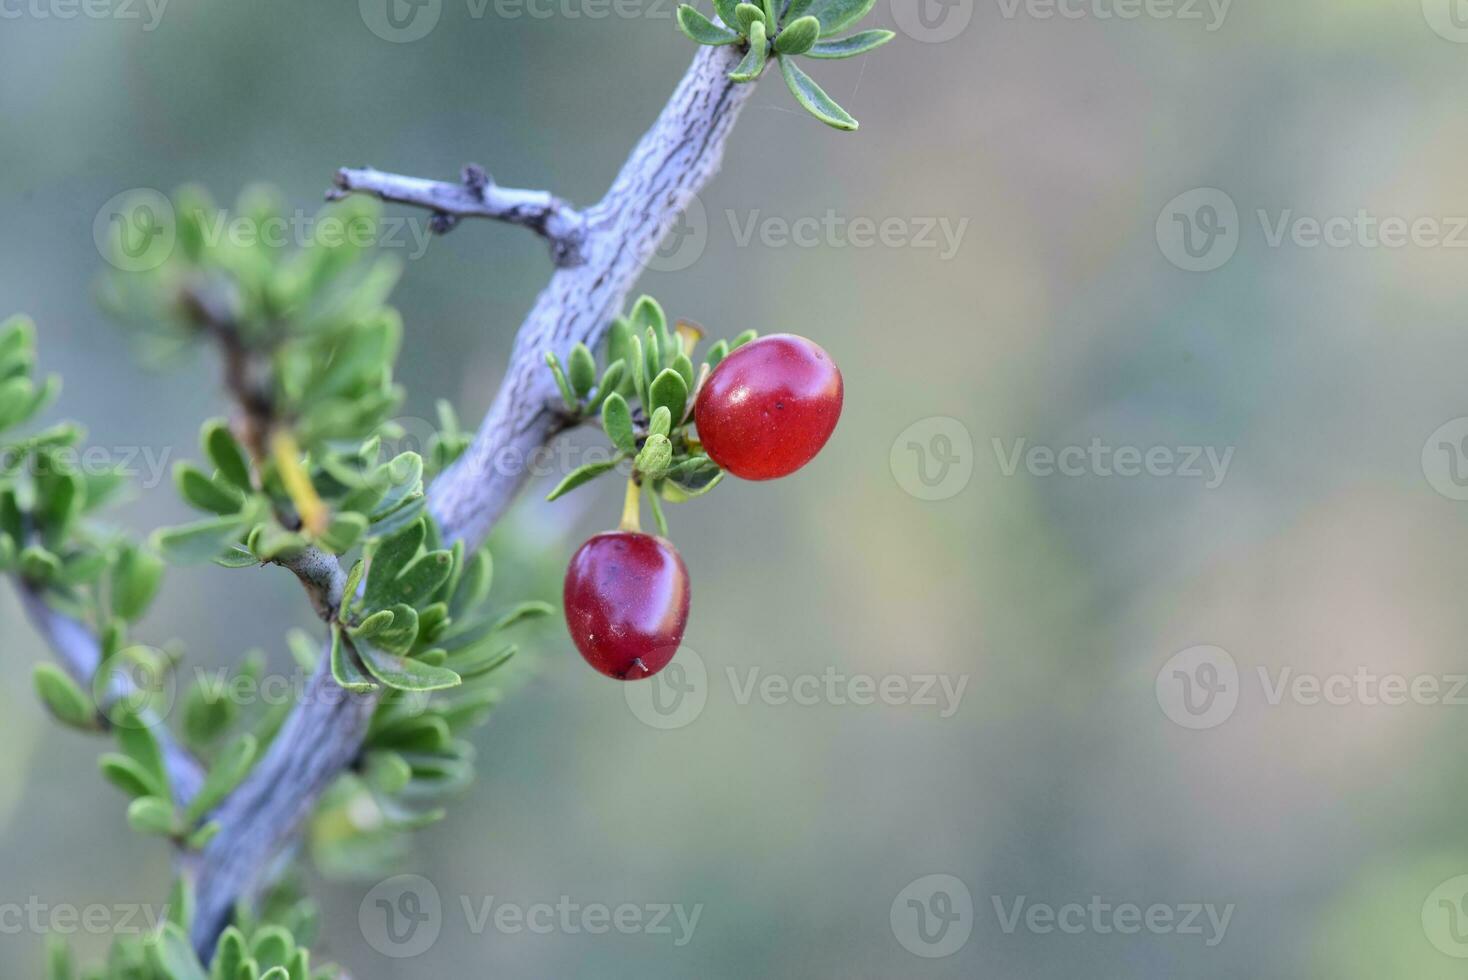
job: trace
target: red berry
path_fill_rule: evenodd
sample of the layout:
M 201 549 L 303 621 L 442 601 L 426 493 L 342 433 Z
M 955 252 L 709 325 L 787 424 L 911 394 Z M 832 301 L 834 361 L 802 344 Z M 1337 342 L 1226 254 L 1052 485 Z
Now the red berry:
M 682 640 L 688 616 L 690 594 L 688 574 L 681 557 L 668 540 L 648 534 L 618 531 L 599 534 L 586 541 L 572 558 L 565 578 L 563 596 L 565 614 L 571 637 L 586 661 L 603 674 L 625 681 L 649 677 L 661 670 L 674 656 Z
M 710 374 L 699 393 L 694 410 L 698 434 L 705 451 L 721 468 L 745 480 L 766 480 L 789 475 L 809 462 L 827 442 L 839 419 L 843 401 L 843 384 L 840 372 L 826 351 L 811 341 L 795 335 L 777 334 L 759 338 L 728 354 Z

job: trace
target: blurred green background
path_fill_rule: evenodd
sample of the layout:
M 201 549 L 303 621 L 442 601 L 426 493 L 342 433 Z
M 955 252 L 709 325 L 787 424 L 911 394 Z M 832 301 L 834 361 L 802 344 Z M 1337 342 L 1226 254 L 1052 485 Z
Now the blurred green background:
M 703 239 L 687 268 L 647 274 L 641 287 L 723 337 L 748 327 L 815 337 L 844 368 L 846 413 L 827 451 L 796 477 L 774 484 L 733 484 L 670 515 L 695 591 L 687 644 L 708 668 L 703 711 L 671 731 L 652 727 L 552 629 L 484 731 L 479 782 L 403 864 L 442 896 L 441 935 L 421 956 L 392 958 L 363 940 L 364 882 L 318 882 L 325 927 L 319 951 L 362 977 L 1450 977 L 1468 952 L 1451 879 L 1468 872 L 1468 771 L 1456 759 L 1468 704 L 1269 699 L 1281 676 L 1371 673 L 1449 679 L 1462 670 L 1468 530 L 1434 431 L 1468 413 L 1463 154 L 1468 142 L 1459 88 L 1468 64 L 1450 0 L 1236 0 L 1219 25 L 1208 5 L 1003 0 L 881 0 L 872 25 L 905 29 L 873 56 L 809 68 L 863 128 L 839 135 L 798 112 L 777 76 L 767 76 L 736 129 L 722 174 L 702 196 Z M 65 0 L 0 3 L 0 312 L 27 311 L 41 324 L 42 363 L 68 382 L 57 414 L 87 422 L 93 444 L 193 457 L 198 421 L 225 410 L 212 358 L 149 374 L 92 301 L 97 211 L 118 192 L 198 181 L 226 202 L 247 182 L 266 179 L 311 214 L 336 166 L 360 164 L 446 179 L 473 160 L 510 186 L 546 187 L 580 204 L 598 198 L 692 56 L 661 0 L 629 4 L 623 17 L 578 0 L 524 7 L 443 0 L 426 37 L 396 44 L 370 31 L 371 4 L 170 0 L 158 19 L 140 2 L 64 20 Z M 24 680 L 44 650 L 7 589 L 0 598 L 0 852 L 0 905 L 160 903 L 169 885 L 166 848 L 127 833 L 123 798 L 95 775 L 99 743 L 53 730 Z M 396 297 L 411 338 L 400 369 L 416 417 L 445 396 L 471 421 L 489 405 L 519 321 L 551 269 L 543 247 L 520 229 L 469 223 L 413 258 Z M 284 669 L 283 629 L 312 619 L 289 575 L 221 569 L 172 573 L 142 633 L 182 638 L 193 663 L 223 665 L 260 646 Z M 559 568 L 581 538 L 616 521 L 621 489 L 606 481 L 550 507 L 533 487 L 501 529 L 500 597 L 557 596 Z M 478 928 L 463 908 L 494 902 L 702 906 L 691 937 Z M 1220 484 L 1187 475 L 1068 475 L 1007 460 L 1019 440 L 1027 446 L 1202 447 L 1234 452 Z M 750 677 L 824 675 L 935 676 L 966 685 L 955 712 L 924 704 L 787 703 L 743 691 Z M 1225 648 L 1239 668 L 1232 715 L 1197 731 L 1169 720 L 1169 657 L 1203 643 Z M 1276 223 L 1368 216 L 1435 222 L 1447 241 L 1378 248 L 1354 225 L 1344 246 L 1310 245 L 1308 226 L 1272 244 Z M 1093 902 L 1177 910 L 1171 929 L 1050 928 L 1011 922 L 1012 909 Z M 784 243 L 781 224 L 828 215 L 890 223 L 887 241 L 859 248 L 844 231 Z M 37 976 L 44 937 L 0 914 L 0 974 Z M 1237 250 L 1218 269 L 1188 272 L 1166 232 L 1192 223 Z M 165 478 L 122 512 L 138 532 L 187 517 Z M 1219 188 L 1239 213 L 1168 210 L 1194 188 Z M 1193 903 L 1230 913 L 1221 941 L 1203 915 L 1195 933 L 1175 928 Z M 964 883 L 931 896 L 935 873 Z M 107 938 L 77 935 L 89 959 Z M 931 221 L 962 232 L 951 249 Z

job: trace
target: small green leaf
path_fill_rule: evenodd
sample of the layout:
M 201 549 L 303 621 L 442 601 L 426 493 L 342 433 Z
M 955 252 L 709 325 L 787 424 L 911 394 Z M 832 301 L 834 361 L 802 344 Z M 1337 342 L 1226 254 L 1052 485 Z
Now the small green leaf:
M 742 83 L 753 81 L 759 77 L 765 66 L 768 53 L 765 24 L 761 19 L 751 22 L 749 32 L 749 50 L 736 68 L 729 73 L 728 77 L 733 81 Z M 747 5 L 741 4 L 741 10 Z
M 37 693 L 47 710 L 60 722 L 70 727 L 85 731 L 95 731 L 98 726 L 94 704 L 70 676 L 54 664 L 40 663 L 33 668 L 33 683 Z
M 219 476 L 243 492 L 250 492 L 252 488 L 248 458 L 225 421 L 216 419 L 205 423 L 201 436 L 202 450 L 219 472 Z
M 218 555 L 211 559 L 213 563 L 221 567 L 230 568 L 241 568 L 261 565 L 261 561 L 250 551 L 238 545 L 231 545 Z
M 791 20 L 807 14 L 816 16 L 821 24 L 821 36 L 826 37 L 852 26 L 866 16 L 874 6 L 875 0 L 792 0 L 791 4 L 786 16 Z
M 239 540 L 245 529 L 245 523 L 237 517 L 218 517 L 180 526 L 158 530 L 153 537 L 154 548 L 168 561 L 181 564 L 204 562 L 216 557 L 230 545 Z
M 723 25 L 732 29 L 738 28 L 738 20 L 736 9 L 738 0 L 713 0 L 714 9 Z
M 831 127 L 845 131 L 855 131 L 858 127 L 857 121 L 853 118 L 823 91 L 818 84 L 800 69 L 791 58 L 780 58 L 781 67 L 787 86 L 800 104 L 810 113 Z
M 453 567 L 452 552 L 445 550 L 439 550 L 424 554 L 413 560 L 397 577 L 393 585 L 392 596 L 394 600 L 416 608 L 426 602 L 451 575 Z
M 497 633 L 529 621 L 545 617 L 554 613 L 554 607 L 544 601 L 536 600 L 527 600 L 517 604 L 498 616 L 494 622 L 490 632 Z
M 626 453 L 636 453 L 636 443 L 630 409 L 625 399 L 619 393 L 609 396 L 602 408 L 602 421 L 605 432 L 617 448 Z
M 376 689 L 377 685 L 359 663 L 352 647 L 343 640 L 341 627 L 334 624 L 331 654 L 331 668 L 334 681 L 341 687 L 351 692 L 366 692 Z
M 671 422 L 682 422 L 689 393 L 689 386 L 680 373 L 671 367 L 657 375 L 650 388 L 651 411 L 655 412 L 660 408 L 667 408 Z
M 642 473 L 653 480 L 661 478 L 668 468 L 672 457 L 672 447 L 668 437 L 657 435 L 649 435 L 635 461 L 636 468 Z
M 196 909 L 196 898 L 191 875 L 178 875 L 169 893 L 167 907 L 167 920 L 185 930 L 191 928 Z
M 219 832 L 223 826 L 217 821 L 208 821 L 202 825 L 188 836 L 186 843 L 188 849 L 194 851 L 202 851 Z
M 366 567 L 366 559 L 359 559 L 354 564 L 349 572 L 344 586 L 342 602 L 338 612 L 338 618 L 344 622 L 349 615 L 351 607 L 357 596 Z
M 742 332 L 736 336 L 730 345 L 730 351 L 736 350 L 757 338 L 758 334 L 756 330 L 750 329 Z
M 559 360 L 553 352 L 547 351 L 545 355 L 545 362 L 551 370 L 562 397 L 566 410 L 573 413 L 579 410 L 579 401 L 566 377 Z
M 230 483 L 222 481 L 217 482 L 188 462 L 178 462 L 174 468 L 174 480 L 181 497 L 193 507 L 219 515 L 229 515 L 237 513 L 245 501 L 244 493 Z
M 412 769 L 399 753 L 389 750 L 375 750 L 366 754 L 363 770 L 363 779 L 380 792 L 388 794 L 395 794 L 401 791 L 412 778 Z
M 451 688 L 459 685 L 462 681 L 458 674 L 446 668 L 429 666 L 418 661 L 395 655 L 379 648 L 370 642 L 354 644 L 368 672 L 381 683 L 396 690 L 413 691 L 429 691 Z
M 586 415 L 594 415 L 600 411 L 606 399 L 612 394 L 618 390 L 626 370 L 624 361 L 616 360 L 610 364 L 602 376 L 596 388 L 597 394 L 586 406 Z
M 122 752 L 139 764 L 151 777 L 154 784 L 162 788 L 168 785 L 162 752 L 156 738 L 143 720 L 132 714 L 124 714 L 116 719 L 115 734 Z
M 170 980 L 209 980 L 208 975 L 200 964 L 184 930 L 175 923 L 168 922 L 162 928 L 159 934 L 149 940 L 149 953 L 157 971 Z
M 611 460 L 589 463 L 578 468 L 566 476 L 547 496 L 547 501 L 552 501 L 589 482 L 599 476 L 615 468 L 621 457 Z
M 807 52 L 816 42 L 820 29 L 820 24 L 816 17 L 807 15 L 793 21 L 780 31 L 774 42 L 775 52 L 784 55 L 798 55 Z
M 677 17 L 679 26 L 685 35 L 698 44 L 716 46 L 737 42 L 741 38 L 735 31 L 715 24 L 703 14 L 688 4 L 683 4 L 678 8 Z
M 363 514 L 348 512 L 340 512 L 332 515 L 325 533 L 319 539 L 323 547 L 335 554 L 339 555 L 351 550 L 367 530 L 368 520 Z
M 883 45 L 895 37 L 894 32 L 887 30 L 868 30 L 839 39 L 818 41 L 804 54 L 808 57 L 822 59 L 841 59 L 863 54 Z
M 73 980 L 74 974 L 74 969 L 69 947 L 64 939 L 55 935 L 51 935 L 47 937 L 46 950 L 46 980 Z
M 735 7 L 735 18 L 737 22 L 739 32 L 746 37 L 752 37 L 751 28 L 754 23 L 764 23 L 765 16 L 761 7 L 755 4 L 740 2 Z
M 591 351 L 582 343 L 577 342 L 573 347 L 569 356 L 567 369 L 569 382 L 578 397 L 583 398 L 590 393 L 596 381 L 596 363 Z
M 22 550 L 19 557 L 20 576 L 25 580 L 38 585 L 43 585 L 53 582 L 62 572 L 62 564 L 58 557 L 42 547 L 33 545 Z
M 667 406 L 659 406 L 653 413 L 649 426 L 649 434 L 667 437 L 671 431 L 672 417 Z
M 391 608 L 394 617 L 391 624 L 378 631 L 371 641 L 372 645 L 395 655 L 407 656 L 418 639 L 419 627 L 419 617 L 415 608 L 404 603 L 398 603 Z
M 780 23 L 778 10 L 781 0 L 762 0 L 762 8 L 765 19 L 767 37 L 774 35 L 777 31 Z
M 100 771 L 105 779 L 131 797 L 160 796 L 165 794 L 166 788 L 158 783 L 140 764 L 130 757 L 119 753 L 106 753 L 97 760 Z
M 120 550 L 116 561 L 111 570 L 111 604 L 113 614 L 128 622 L 135 622 L 142 617 L 152 602 L 160 585 L 165 566 L 162 560 L 148 551 L 128 544 Z
M 134 799 L 128 808 L 127 817 L 130 827 L 138 833 L 172 836 L 177 829 L 176 819 L 172 804 L 158 796 L 148 796 Z
M 257 741 L 253 735 L 246 733 L 224 748 L 211 766 L 203 784 L 185 810 L 184 819 L 187 824 L 193 825 L 220 802 L 244 779 L 255 759 L 258 747 Z
M 720 340 L 709 348 L 704 357 L 704 361 L 711 369 L 717 366 L 729 352 L 729 343 L 724 340 Z
M 375 610 L 384 608 L 393 604 L 393 583 L 397 577 L 417 555 L 427 534 L 424 521 L 419 520 L 390 536 L 380 540 L 372 554 L 368 572 L 365 599 L 368 608 Z

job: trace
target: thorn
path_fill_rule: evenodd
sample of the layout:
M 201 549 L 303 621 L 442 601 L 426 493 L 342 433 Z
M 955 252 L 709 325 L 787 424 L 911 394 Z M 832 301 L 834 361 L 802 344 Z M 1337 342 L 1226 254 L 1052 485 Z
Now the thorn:
M 484 168 L 479 165 L 471 163 L 464 166 L 461 172 L 461 178 L 464 185 L 478 196 L 482 197 L 484 191 L 493 181 Z
M 431 233 L 442 236 L 455 228 L 459 221 L 459 217 L 445 212 L 434 212 L 429 219 L 429 225 Z

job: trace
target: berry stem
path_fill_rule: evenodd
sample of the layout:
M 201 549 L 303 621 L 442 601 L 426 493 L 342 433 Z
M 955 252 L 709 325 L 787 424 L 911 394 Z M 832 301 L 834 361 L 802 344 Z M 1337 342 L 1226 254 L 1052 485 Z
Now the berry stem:
M 619 528 L 622 532 L 641 533 L 640 514 L 640 485 L 635 477 L 628 480 L 622 517 Z

